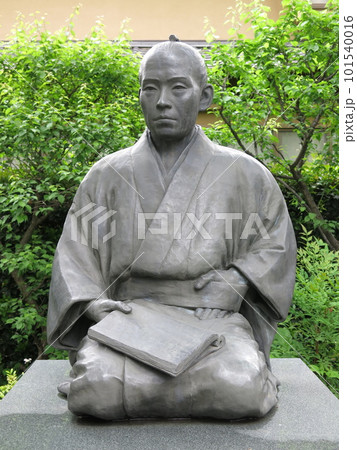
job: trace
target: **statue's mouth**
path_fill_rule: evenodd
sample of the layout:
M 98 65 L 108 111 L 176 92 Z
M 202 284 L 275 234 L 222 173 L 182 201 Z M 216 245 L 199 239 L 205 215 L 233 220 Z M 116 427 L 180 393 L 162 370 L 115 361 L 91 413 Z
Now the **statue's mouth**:
M 154 120 L 156 121 L 174 121 L 175 119 L 170 117 L 162 116 L 163 117 L 159 117 Z

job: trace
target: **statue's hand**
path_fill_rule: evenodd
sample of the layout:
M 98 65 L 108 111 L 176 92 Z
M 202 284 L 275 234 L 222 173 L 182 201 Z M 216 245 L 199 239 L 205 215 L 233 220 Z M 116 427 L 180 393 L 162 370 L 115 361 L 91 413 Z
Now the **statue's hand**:
M 237 295 L 242 298 L 246 293 L 249 287 L 248 281 L 238 270 L 232 267 L 227 270 L 212 270 L 201 276 L 197 279 L 194 285 L 195 289 L 200 290 L 206 288 L 206 292 L 209 292 L 210 284 L 215 282 L 215 291 L 217 291 L 217 283 L 219 283 L 219 292 L 227 298 L 231 298 Z
M 89 307 L 86 311 L 86 316 L 91 320 L 95 322 L 99 322 L 107 315 L 112 311 L 117 310 L 127 314 L 131 312 L 131 307 L 123 302 L 119 301 L 115 301 L 110 299 L 97 299 L 92 301 Z
M 207 287 L 208 291 L 211 282 L 219 282 L 219 291 L 225 298 L 234 300 L 238 297 L 244 298 L 245 295 L 248 290 L 249 286 L 248 280 L 236 269 L 233 267 L 227 270 L 213 270 L 208 272 L 197 279 L 194 285 L 195 289 L 199 290 Z M 202 320 L 209 319 L 223 318 L 232 314 L 232 312 L 218 309 L 204 308 L 197 308 L 195 312 L 195 316 Z

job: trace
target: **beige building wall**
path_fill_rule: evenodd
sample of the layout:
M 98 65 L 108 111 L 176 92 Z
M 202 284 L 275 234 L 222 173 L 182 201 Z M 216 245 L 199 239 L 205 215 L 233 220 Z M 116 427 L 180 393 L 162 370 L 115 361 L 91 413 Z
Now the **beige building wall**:
M 73 0 L 0 0 L 0 40 L 7 40 L 19 12 L 25 15 L 26 21 L 33 20 L 29 15 L 38 11 L 40 16 L 46 14 L 47 29 L 53 32 L 63 27 L 76 6 L 81 2 L 80 14 L 74 18 L 76 39 L 82 39 L 88 34 L 98 18 L 104 22 L 106 35 L 111 39 L 115 39 L 119 32 L 122 21 L 127 18 L 131 18 L 129 26 L 132 30 L 131 35 L 132 40 L 166 40 L 170 34 L 175 34 L 182 40 L 204 40 L 204 17 L 206 16 L 217 31 L 220 39 L 228 39 L 227 30 L 229 26 L 224 24 L 228 7 L 234 6 L 236 0 L 148 0 L 131 0 Z M 271 18 L 276 19 L 280 10 L 281 0 L 266 0 L 265 4 L 271 7 Z

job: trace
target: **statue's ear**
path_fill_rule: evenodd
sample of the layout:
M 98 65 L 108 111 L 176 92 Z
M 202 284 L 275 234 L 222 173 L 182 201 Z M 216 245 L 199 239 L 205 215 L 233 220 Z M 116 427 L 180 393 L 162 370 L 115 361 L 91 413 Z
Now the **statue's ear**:
M 209 84 L 207 84 L 202 91 L 200 101 L 200 111 L 204 111 L 211 105 L 213 98 L 213 86 Z

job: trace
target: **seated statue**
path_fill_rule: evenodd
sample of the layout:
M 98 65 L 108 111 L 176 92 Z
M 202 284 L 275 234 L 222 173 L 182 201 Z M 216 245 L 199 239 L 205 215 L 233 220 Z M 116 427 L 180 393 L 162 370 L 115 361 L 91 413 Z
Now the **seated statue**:
M 69 350 L 72 367 L 71 380 L 58 389 L 67 395 L 69 409 L 76 415 L 88 415 L 109 420 L 130 418 L 181 417 L 232 419 L 263 416 L 276 405 L 278 381 L 270 371 L 269 354 L 278 323 L 286 318 L 291 301 L 295 278 L 296 242 L 285 202 L 278 186 L 270 172 L 259 162 L 241 151 L 220 146 L 208 139 L 196 122 L 197 114 L 210 107 L 214 89 L 208 84 L 205 64 L 198 51 L 184 43 L 168 41 L 155 45 L 143 58 L 140 70 L 140 100 L 147 128 L 135 145 L 106 156 L 93 165 L 79 187 L 67 217 L 54 259 L 48 315 L 48 341 L 56 347 Z M 225 346 L 201 359 L 178 376 L 172 377 L 89 338 L 87 329 L 115 310 L 131 315 L 131 303 L 137 300 L 150 302 L 152 309 L 170 311 L 179 319 L 216 332 L 225 337 Z

